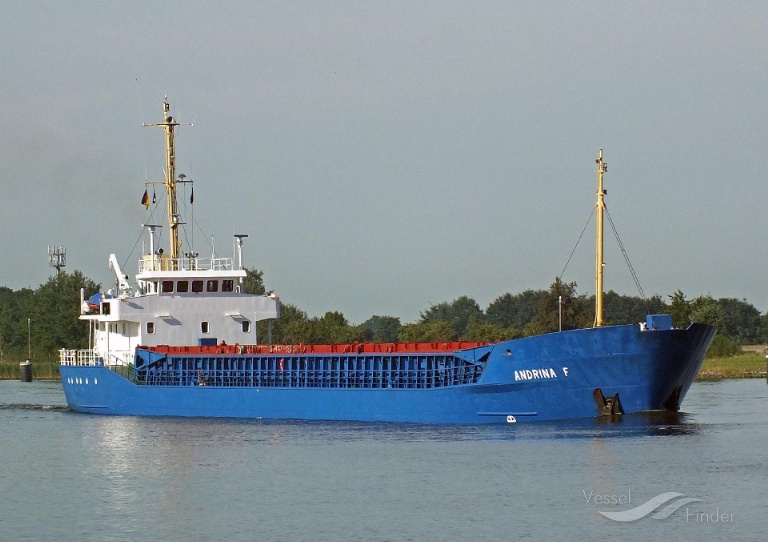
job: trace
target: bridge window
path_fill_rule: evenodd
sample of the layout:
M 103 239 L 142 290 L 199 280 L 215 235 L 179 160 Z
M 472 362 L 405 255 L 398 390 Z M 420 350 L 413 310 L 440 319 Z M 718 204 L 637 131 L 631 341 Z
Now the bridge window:
M 181 280 L 183 281 L 178 281 L 176 285 L 176 291 L 179 292 L 188 292 L 189 290 L 189 282 L 185 280 Z
M 172 280 L 166 280 L 162 281 L 162 292 L 165 293 L 172 293 L 174 290 L 174 281 Z
M 101 306 L 101 314 L 104 315 L 109 315 L 110 313 L 111 306 L 111 302 L 108 302 L 102 301 Z
M 195 280 L 193 281 L 192 282 L 192 292 L 198 293 L 203 291 L 203 281 L 201 280 Z
M 201 323 L 201 331 L 203 334 L 207 334 L 210 332 L 210 328 L 209 323 L 210 322 L 204 321 L 202 322 Z
M 245 333 L 249 333 L 250 331 L 250 321 L 248 320 L 243 320 L 241 326 L 242 324 L 242 331 Z
M 216 280 L 208 280 L 207 283 L 206 288 L 207 292 L 217 292 L 218 290 L 218 281 Z
M 232 280 L 223 280 L 222 283 L 222 292 L 230 292 L 234 291 L 234 281 Z
M 146 325 L 146 329 L 148 334 L 154 334 L 155 332 L 155 326 L 154 322 L 147 322 Z

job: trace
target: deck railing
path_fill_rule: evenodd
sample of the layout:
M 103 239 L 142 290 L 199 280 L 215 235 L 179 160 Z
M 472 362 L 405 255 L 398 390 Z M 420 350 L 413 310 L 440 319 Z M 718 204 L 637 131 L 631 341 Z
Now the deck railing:
M 80 350 L 74 349 L 60 349 L 60 365 L 79 366 L 91 366 L 104 365 L 104 359 L 96 355 L 95 351 L 91 349 L 84 349 Z
M 133 382 L 135 381 L 134 364 L 133 366 L 134 355 L 134 351 L 124 351 L 110 352 L 106 364 L 104 358 L 91 349 L 84 349 L 80 350 L 70 349 L 60 349 L 60 361 L 61 365 L 79 366 L 105 366 L 114 372 Z
M 133 364 L 134 352 L 130 350 L 122 351 L 113 351 L 109 352 L 107 360 L 92 349 L 60 349 L 60 364 L 74 366 L 101 366 L 106 365 L 110 367 L 117 366 L 123 366 Z
M 146 256 L 139 260 L 139 273 L 150 271 L 177 271 L 181 270 L 186 271 L 229 271 L 234 269 L 232 258 L 180 258 L 174 259 L 155 256 L 154 258 Z

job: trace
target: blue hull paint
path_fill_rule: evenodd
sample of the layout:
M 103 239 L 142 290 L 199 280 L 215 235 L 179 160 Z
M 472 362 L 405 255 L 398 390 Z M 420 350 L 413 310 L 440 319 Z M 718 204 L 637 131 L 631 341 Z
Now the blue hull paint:
M 469 359 L 490 350 L 483 372 L 476 383 L 422 389 L 298 387 L 257 387 L 137 384 L 103 366 L 60 366 L 67 401 L 71 409 L 79 412 L 120 415 L 218 417 L 279 419 L 375 421 L 456 424 L 510 423 L 512 415 L 517 422 L 590 417 L 599 415 L 592 393 L 599 388 L 606 398 L 618 394 L 624 413 L 678 408 L 695 377 L 715 332 L 711 326 L 694 324 L 685 330 L 642 331 L 635 325 L 615 326 L 569 331 L 524 338 L 454 353 L 458 357 Z

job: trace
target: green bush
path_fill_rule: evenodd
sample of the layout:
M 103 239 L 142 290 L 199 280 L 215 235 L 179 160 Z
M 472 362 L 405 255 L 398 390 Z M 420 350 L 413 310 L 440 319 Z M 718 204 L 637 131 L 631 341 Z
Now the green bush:
M 724 357 L 732 356 L 741 353 L 741 349 L 738 343 L 726 335 L 720 334 L 716 334 L 707 353 L 707 358 Z

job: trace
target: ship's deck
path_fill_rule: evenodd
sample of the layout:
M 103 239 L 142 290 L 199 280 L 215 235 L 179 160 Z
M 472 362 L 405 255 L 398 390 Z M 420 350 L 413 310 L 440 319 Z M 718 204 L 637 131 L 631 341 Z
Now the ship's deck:
M 139 384 L 169 386 L 272 387 L 299 388 L 432 388 L 476 383 L 484 369 L 489 353 L 487 348 L 482 349 L 477 358 L 465 359 L 456 355 L 457 351 L 467 350 L 486 343 L 453 342 L 448 343 L 353 344 L 349 345 L 270 345 L 255 347 L 227 346 L 174 347 L 164 346 L 137 349 L 135 369 L 131 379 Z

